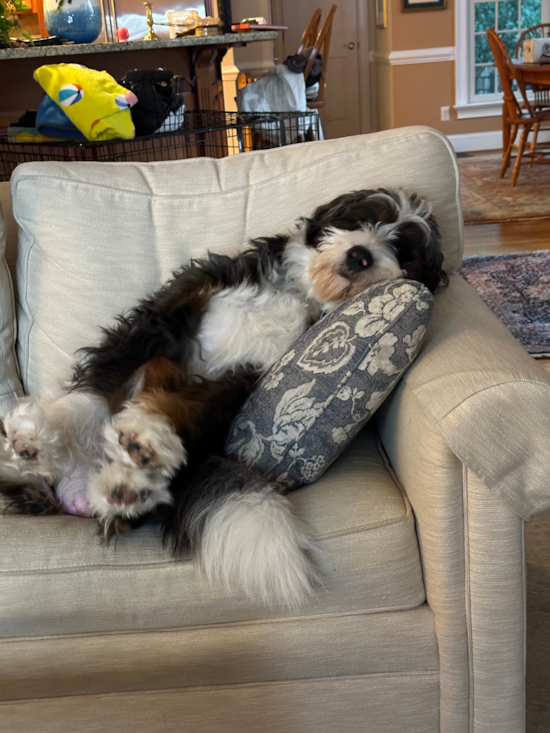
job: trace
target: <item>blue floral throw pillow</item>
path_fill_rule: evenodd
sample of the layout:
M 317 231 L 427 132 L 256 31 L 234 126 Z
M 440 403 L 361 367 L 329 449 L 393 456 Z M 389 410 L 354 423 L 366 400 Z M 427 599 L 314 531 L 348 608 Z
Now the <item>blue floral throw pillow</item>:
M 295 342 L 292 348 L 260 381 L 233 421 L 226 445 L 227 453 L 258 469 L 287 490 L 316 481 L 339 455 L 384 401 L 418 353 L 431 316 L 433 297 L 425 286 L 409 279 L 377 282 L 362 293 L 347 301 L 316 323 Z

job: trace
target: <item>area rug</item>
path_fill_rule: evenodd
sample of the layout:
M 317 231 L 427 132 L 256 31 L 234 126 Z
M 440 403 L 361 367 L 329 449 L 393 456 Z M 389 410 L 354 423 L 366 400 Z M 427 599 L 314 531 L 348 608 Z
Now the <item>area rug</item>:
M 474 288 L 485 302 L 504 323 L 530 354 L 536 358 L 550 357 L 550 250 L 540 250 L 533 252 L 496 256 L 466 257 L 458 271 Z
M 503 179 L 499 179 L 502 156 L 500 152 L 473 154 L 464 157 L 458 156 L 461 185 L 461 201 L 466 224 L 476 224 L 550 217 L 550 165 L 534 165 L 529 169 L 527 162 L 522 165 L 516 186 L 511 188 L 511 169 L 508 170 Z

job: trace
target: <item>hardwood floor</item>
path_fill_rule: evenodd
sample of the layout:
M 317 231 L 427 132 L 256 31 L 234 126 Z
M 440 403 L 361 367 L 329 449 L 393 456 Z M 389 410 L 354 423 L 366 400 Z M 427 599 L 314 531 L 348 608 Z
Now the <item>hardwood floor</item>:
M 550 249 L 550 219 L 540 219 L 538 220 L 504 222 L 500 223 L 468 225 L 464 227 L 465 256 L 507 254 L 517 252 Z
M 507 254 L 545 249 L 550 249 L 550 219 L 541 219 L 539 220 L 506 222 L 491 224 L 470 225 L 464 226 L 464 252 L 466 256 Z M 550 372 L 550 360 L 538 360 Z

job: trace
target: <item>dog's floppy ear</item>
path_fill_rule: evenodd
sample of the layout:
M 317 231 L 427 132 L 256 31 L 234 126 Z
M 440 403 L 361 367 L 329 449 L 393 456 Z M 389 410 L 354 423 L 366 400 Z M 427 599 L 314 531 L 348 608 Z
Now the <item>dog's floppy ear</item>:
M 407 222 L 397 228 L 397 238 L 392 242 L 400 265 L 406 273 L 405 277 L 421 282 L 433 293 L 439 285 L 448 285 L 448 278 L 446 272 L 442 269 L 443 261 L 443 255 L 440 248 L 440 235 L 435 221 L 431 216 L 428 220 L 429 230 L 429 237 L 424 226 L 414 222 Z
M 274 257 L 280 259 L 289 240 L 289 236 L 280 234 L 272 236 L 256 238 L 250 240 L 250 244 L 256 248 L 257 252 L 266 251 L 270 257 Z
M 304 217 L 300 221 L 300 225 L 304 238 L 304 243 L 309 246 L 316 247 L 320 241 L 323 228 L 311 219 Z

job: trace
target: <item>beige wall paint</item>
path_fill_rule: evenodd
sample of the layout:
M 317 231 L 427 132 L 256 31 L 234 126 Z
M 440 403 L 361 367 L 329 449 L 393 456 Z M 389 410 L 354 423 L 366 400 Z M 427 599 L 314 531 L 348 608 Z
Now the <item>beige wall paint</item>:
M 384 67 L 391 70 L 392 117 L 393 127 L 419 124 L 433 126 L 448 135 L 501 130 L 501 117 L 492 117 L 462 120 L 458 120 L 451 109 L 452 121 L 441 121 L 441 106 L 453 106 L 454 101 L 455 71 L 454 62 L 438 62 L 432 63 Z
M 457 119 L 453 107 L 456 101 L 455 90 L 455 63 L 450 61 L 391 66 L 378 62 L 372 63 L 371 78 L 376 90 L 376 124 L 378 129 L 387 129 L 414 124 L 423 124 L 431 126 L 449 135 L 494 131 L 502 129 L 500 117 L 489 117 L 461 120 Z M 455 1 L 462 2 L 466 0 L 448 0 L 448 9 L 425 11 L 401 12 L 401 0 L 388 0 L 388 25 L 387 29 L 376 29 L 373 40 L 375 51 L 387 54 L 393 51 L 439 47 L 451 47 L 455 45 Z M 451 121 L 441 121 L 441 107 L 451 107 Z
M 387 0 L 388 8 L 393 20 L 392 29 L 393 50 L 400 50 L 450 46 L 454 45 L 454 0 L 448 0 L 448 9 L 401 12 L 401 0 Z

